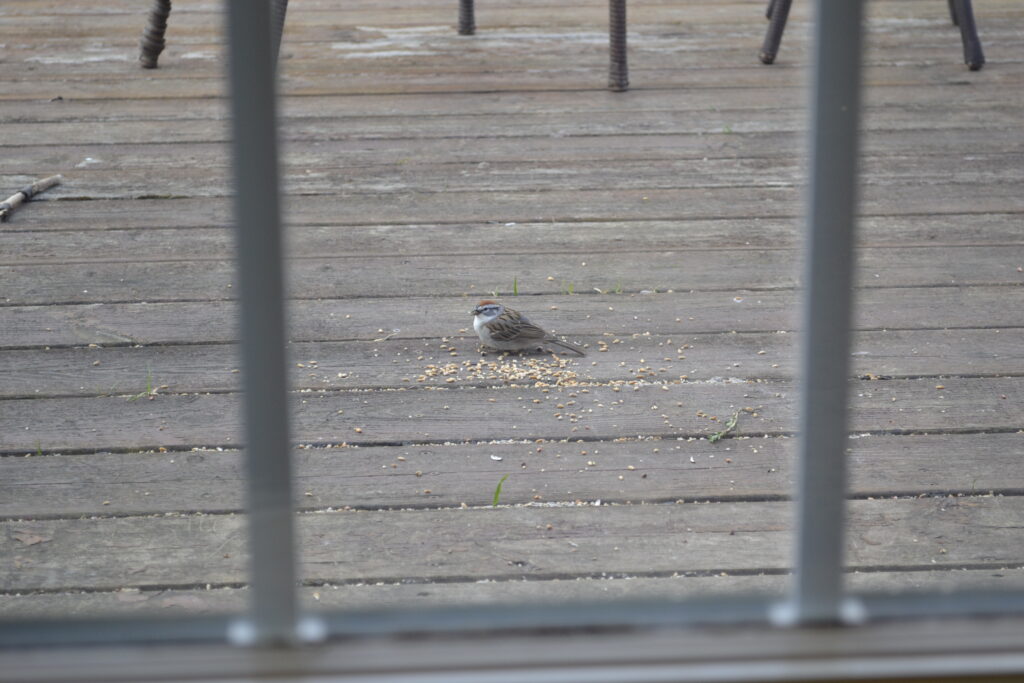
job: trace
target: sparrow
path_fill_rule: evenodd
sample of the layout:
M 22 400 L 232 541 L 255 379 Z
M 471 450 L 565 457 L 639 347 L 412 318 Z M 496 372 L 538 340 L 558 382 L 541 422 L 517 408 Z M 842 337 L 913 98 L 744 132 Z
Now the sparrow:
M 470 312 L 474 317 L 474 328 L 484 346 L 504 351 L 543 350 L 546 345 L 558 346 L 584 356 L 585 352 L 579 345 L 556 338 L 528 320 L 526 316 L 495 301 L 483 300 Z

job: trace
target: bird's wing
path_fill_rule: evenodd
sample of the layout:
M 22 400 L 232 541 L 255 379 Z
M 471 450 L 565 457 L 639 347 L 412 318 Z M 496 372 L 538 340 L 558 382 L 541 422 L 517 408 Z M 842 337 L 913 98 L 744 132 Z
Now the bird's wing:
M 497 319 L 487 324 L 491 336 L 493 340 L 501 342 L 517 341 L 522 340 L 542 340 L 546 338 L 546 333 L 540 328 L 527 321 L 520 319 L 519 323 L 514 323 Z
M 526 339 L 534 339 L 541 340 L 546 339 L 549 335 L 544 330 L 533 324 L 527 321 L 523 321 L 519 327 L 519 337 Z

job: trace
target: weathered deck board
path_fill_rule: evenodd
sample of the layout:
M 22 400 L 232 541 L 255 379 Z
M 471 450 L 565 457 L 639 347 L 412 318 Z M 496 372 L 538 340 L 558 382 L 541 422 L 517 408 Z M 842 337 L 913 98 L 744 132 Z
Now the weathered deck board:
M 468 177 L 478 176 L 474 183 L 508 174 L 508 181 L 537 182 L 530 174 L 550 173 L 552 165 L 568 172 L 592 173 L 595 163 L 631 165 L 642 158 L 692 174 L 706 167 L 710 176 L 699 181 L 707 186 L 733 175 L 739 181 L 741 167 L 778 166 L 778 174 L 770 176 L 773 183 L 794 182 L 792 162 L 781 156 L 803 145 L 802 136 L 791 133 L 682 135 L 574 137 L 570 139 L 533 136 L 514 138 L 489 138 L 484 145 L 474 138 L 412 140 L 390 139 L 337 140 L 318 143 L 305 140 L 288 143 L 284 176 L 291 187 L 321 194 L 328 186 L 367 186 L 360 173 L 389 174 L 404 181 L 400 186 L 376 185 L 378 192 L 409 190 L 410 183 L 431 187 L 426 171 L 432 167 L 465 185 Z M 86 146 L 9 148 L 0 163 L 12 188 L 29 180 L 25 168 L 41 168 L 63 171 L 67 185 L 50 199 L 82 197 L 85 192 L 107 197 L 114 191 L 109 185 L 120 173 L 135 185 L 121 192 L 139 194 L 140 174 L 151 173 L 150 195 L 159 187 L 165 195 L 188 188 L 210 194 L 225 192 L 222 187 L 204 188 L 197 183 L 185 184 L 180 170 L 170 169 L 161 161 L 160 146 L 127 144 L 110 146 L 98 143 Z M 908 155 L 993 157 L 1019 154 L 989 134 L 982 138 L 977 131 L 958 129 L 937 134 L 919 131 L 884 131 L 867 137 L 872 166 L 882 166 L 889 157 L 906 168 Z M 203 177 L 210 181 L 226 171 L 227 160 L 222 143 L 188 143 L 178 149 L 182 159 L 209 170 Z M 53 228 L 103 229 L 105 225 L 87 226 L 41 220 L 37 210 L 45 197 L 36 204 L 31 225 L 15 216 L 8 230 Z M 906 180 L 906 170 L 903 175 L 885 174 L 867 178 L 874 185 L 884 178 Z M 452 159 L 444 163 L 430 161 L 439 155 Z M 339 222 L 326 214 L 321 222 Z M 935 172 L 929 168 L 927 177 L 935 179 Z M 165 226 L 175 217 L 163 216 Z M 709 173 L 717 167 L 718 180 Z M 947 171 L 947 181 L 956 178 Z
M 332 118 L 324 117 L 295 117 L 284 121 L 287 140 L 319 140 L 397 138 L 491 138 L 537 136 L 545 137 L 588 136 L 614 134 L 652 135 L 789 133 L 804 129 L 805 117 L 801 110 L 759 110 L 754 118 L 749 110 L 724 110 L 701 116 L 678 114 L 672 111 L 638 112 L 597 111 L 583 119 L 574 112 L 540 113 L 523 117 L 519 112 L 433 116 L 397 115 Z M 107 145 L 116 144 L 221 142 L 229 140 L 230 130 L 225 120 L 194 119 L 161 121 L 156 137 L 152 120 L 93 123 L 88 138 L 78 141 Z M 865 119 L 867 130 L 893 130 L 920 129 L 921 106 L 889 107 Z M 5 123 L 14 139 L 36 142 L 37 136 L 55 138 L 76 134 L 81 127 L 81 121 Z M 994 129 L 1010 129 L 1020 126 L 1024 118 L 1020 111 L 1012 108 L 990 106 L 985 110 Z M 939 131 L 962 128 L 973 114 L 968 108 L 960 108 L 933 129 Z
M 404 2 L 381 5 L 361 2 L 343 6 L 321 3 L 290 13 L 287 36 L 294 45 L 307 41 L 352 40 L 352 34 L 360 31 L 371 34 L 394 27 L 407 27 L 415 30 L 427 26 L 443 37 L 454 37 L 450 27 L 456 19 L 454 8 L 439 3 Z M 641 5 L 631 11 L 634 24 L 670 26 L 685 37 L 692 35 L 695 41 L 708 41 L 712 35 L 742 39 L 734 34 L 737 27 L 748 28 L 755 34 L 764 27 L 763 10 L 757 3 L 720 2 L 712 6 L 686 2 L 684 11 L 675 3 L 654 2 Z M 135 36 L 145 15 L 143 9 L 126 5 L 97 12 L 83 12 L 80 8 L 67 12 L 32 12 L 31 2 L 4 9 L 10 31 L 37 30 L 49 39 L 67 42 L 73 38 Z M 462 43 L 483 43 L 492 27 L 523 27 L 535 32 L 555 28 L 602 27 L 607 21 L 606 6 L 590 1 L 555 7 L 519 2 L 513 7 L 490 7 L 479 11 L 480 39 L 462 39 Z M 922 40 L 922 36 L 954 34 L 944 12 L 918 0 L 914 2 L 885 3 L 879 8 L 871 8 L 870 17 L 877 33 L 897 35 L 912 40 Z M 216 5 L 205 3 L 175 10 L 171 25 L 172 34 L 186 46 L 217 38 L 221 28 L 221 16 Z M 978 12 L 980 22 L 990 18 L 991 31 L 1000 31 L 1006 25 L 998 19 L 1014 15 L 1014 4 L 1005 1 L 989 3 Z M 802 22 L 810 12 L 797 6 L 793 13 L 793 23 Z M 915 31 L 908 30 L 898 22 L 903 17 L 916 17 Z M 799 39 L 795 37 L 790 40 L 794 48 Z
M 240 355 L 236 344 L 175 344 L 143 347 L 121 346 L 9 350 L 0 355 L 0 396 L 23 398 L 46 396 L 135 395 L 146 390 L 147 381 L 167 393 L 222 392 L 240 389 Z M 592 355 L 571 367 L 594 381 L 604 382 L 634 378 L 644 366 L 656 371 L 652 381 L 685 374 L 694 381 L 731 374 L 764 379 L 793 378 L 796 373 L 796 335 L 772 333 L 715 333 L 695 335 L 630 335 L 601 353 L 598 342 L 613 341 L 605 336 L 577 336 L 576 340 L 589 346 Z M 998 329 L 960 329 L 956 330 L 896 330 L 855 333 L 851 371 L 858 377 L 1024 376 L 1024 334 Z M 449 375 L 427 376 L 422 374 L 427 364 L 440 365 L 477 358 L 471 352 L 453 359 L 436 339 L 392 339 L 382 342 L 300 342 L 290 345 L 289 354 L 296 366 L 292 372 L 292 386 L 298 389 L 359 389 L 406 386 L 412 374 L 418 386 L 446 386 Z M 485 362 L 497 364 L 490 379 L 460 380 L 459 385 L 499 381 L 500 366 L 522 364 L 515 358 L 502 361 L 489 355 Z M 547 357 L 534 359 L 548 365 Z
M 441 24 L 455 23 L 450 9 L 441 23 L 405 22 L 406 26 L 379 26 L 363 32 L 333 28 L 330 23 L 353 19 L 318 16 L 316 26 L 291 27 L 292 32 L 305 31 L 317 42 L 329 41 L 340 48 L 292 54 L 286 30 L 282 89 L 288 95 L 363 93 L 522 90 L 599 90 L 604 86 L 607 69 L 606 8 L 601 8 L 599 21 L 580 32 L 581 17 L 572 17 L 575 32 L 560 21 L 544 29 L 507 27 L 486 32 L 481 24 L 481 40 L 463 40 Z M 129 98 L 206 97 L 223 95 L 222 67 L 214 58 L 219 51 L 218 32 L 209 19 L 193 15 L 209 31 L 188 45 L 187 34 L 195 35 L 197 28 L 180 26 L 182 39 L 165 53 L 159 70 L 141 75 L 135 62 L 138 36 L 145 17 L 129 17 L 113 32 L 102 16 L 103 27 L 79 25 L 78 20 L 54 27 L 63 35 L 48 40 L 52 54 L 26 66 L 31 77 L 15 76 L 4 84 L 3 97 L 14 100 L 58 94 L 68 98 Z M 683 34 L 663 17 L 651 17 L 648 22 L 633 16 L 631 69 L 635 88 L 689 87 L 706 88 L 742 88 L 800 84 L 804 74 L 800 66 L 807 57 L 796 22 L 780 62 L 770 69 L 757 64 L 756 55 L 765 26 L 757 9 L 743 26 L 708 25 Z M 884 43 L 870 54 L 865 76 L 868 85 L 954 84 L 963 79 L 957 32 L 944 21 L 925 31 L 929 45 L 906 45 L 904 26 L 894 44 L 905 49 L 896 59 Z M 985 83 L 1019 84 L 1019 71 L 992 69 L 972 78 Z M 1012 48 L 1021 31 L 1004 32 L 1007 48 L 999 52 L 1003 64 L 1020 63 L 1022 54 Z M 719 43 L 701 52 L 685 51 L 688 35 L 704 32 Z M 23 31 L 47 31 L 18 18 L 6 22 L 12 32 L 0 35 L 15 42 Z M 96 31 L 103 42 L 82 54 L 80 31 Z M 404 44 L 417 55 L 387 55 Z M 526 21 L 547 22 L 550 18 L 527 15 Z M 122 78 L 125 73 L 139 74 L 137 78 Z
M 692 220 L 697 219 L 794 217 L 799 215 L 799 191 L 793 187 L 752 187 L 550 191 L 494 192 L 427 192 L 355 193 L 341 196 L 311 195 L 285 203 L 286 219 L 292 224 L 337 222 L 361 224 L 385 223 L 496 222 L 553 222 L 606 220 L 611 216 L 633 220 Z M 141 195 L 133 201 L 102 199 L 71 204 L 45 200 L 24 209 L 32 212 L 33 221 L 74 228 L 85 222 L 97 222 L 101 227 L 190 226 L 227 225 L 229 202 L 224 198 L 206 198 L 201 204 L 187 198 L 169 197 L 155 199 L 159 192 Z M 965 204 L 947 185 L 916 185 L 909 179 L 903 184 L 864 187 L 863 210 L 868 215 L 964 214 Z M 1024 209 L 1024 199 L 1016 193 L 1014 184 L 964 184 L 961 189 L 972 192 L 971 210 L 980 214 L 1008 212 L 1019 213 Z M 12 227 L 27 219 L 23 215 L 15 218 Z
M 443 71 L 448 74 L 502 72 L 514 83 L 520 75 L 545 70 L 558 77 L 552 62 L 561 57 L 566 74 L 593 73 L 608 64 L 607 29 L 600 25 L 574 30 L 558 27 L 482 27 L 473 39 L 456 36 L 454 28 L 436 25 L 346 28 L 325 50 L 324 41 L 291 41 L 286 29 L 283 51 L 284 78 L 303 83 L 341 70 L 364 75 L 375 72 L 393 77 Z M 742 65 L 766 71 L 755 59 L 765 25 L 755 20 L 733 27 L 731 34 L 715 33 L 729 27 L 714 25 L 681 33 L 676 27 L 636 21 L 631 18 L 630 61 L 646 70 L 710 71 Z M 119 31 L 83 52 L 80 42 L 66 36 L 47 39 L 48 52 L 44 57 L 21 43 L 8 51 L 33 72 L 39 63 L 63 65 L 63 77 L 103 80 L 118 72 L 137 68 L 137 47 Z M 882 22 L 876 23 L 880 30 L 869 36 L 865 65 L 873 67 L 936 63 L 957 68 L 959 32 L 940 26 L 898 35 Z M 224 46 L 219 34 L 194 37 L 190 42 L 179 41 L 169 32 L 168 48 L 160 58 L 161 69 L 148 77 L 155 83 L 169 78 L 213 79 L 223 70 Z M 792 71 L 808 61 L 807 22 L 794 22 L 776 67 Z M 1021 33 L 1018 26 L 1008 25 L 985 30 L 984 38 L 991 43 L 1018 39 Z M 1012 49 L 998 52 L 1005 62 L 1020 62 L 1020 54 Z M 892 55 L 898 49 L 912 57 L 897 61 Z M 54 74 L 44 74 L 44 80 L 58 81 Z M 21 81 L 15 73 L 3 80 Z M 301 72 L 292 68 L 295 62 L 302 62 Z M 135 24 L 140 34 L 144 15 Z M 601 84 L 590 82 L 589 87 L 597 89 Z M 576 48 L 567 57 L 567 47 Z
M 293 131 L 289 124 L 294 120 L 331 118 L 342 121 L 364 117 L 409 119 L 412 110 L 424 118 L 413 125 L 428 128 L 430 117 L 447 116 L 472 117 L 482 120 L 518 113 L 511 135 L 537 117 L 584 111 L 605 117 L 615 113 L 631 113 L 646 121 L 673 114 L 714 112 L 721 113 L 802 111 L 807 93 L 802 83 L 781 87 L 755 87 L 739 89 L 667 90 L 639 89 L 624 97 L 601 90 L 518 92 L 494 92 L 485 97 L 473 93 L 454 92 L 439 98 L 431 94 L 410 93 L 377 95 L 369 94 L 289 97 L 281 101 L 282 137 L 289 140 Z M 229 114 L 226 98 L 133 99 L 128 109 L 122 101 L 97 99 L 70 99 L 51 102 L 33 99 L 5 101 L 0 118 L 5 123 L 55 123 L 75 121 L 97 123 L 144 121 L 226 120 Z M 975 79 L 968 88 L 952 89 L 919 83 L 896 87 L 869 88 L 864 94 L 864 116 L 883 123 L 889 111 L 904 112 L 942 104 L 950 114 L 962 119 L 967 110 L 992 107 L 1006 110 L 1005 92 L 997 84 Z M 62 148 L 68 145 L 45 141 L 11 140 L 11 148 L 39 145 Z M 103 128 L 80 131 L 88 140 L 104 133 Z M 664 154 L 672 153 L 673 149 L 661 149 Z M 8 55 L 16 52 L 8 45 Z M 979 139 L 991 141 L 991 135 Z
M 488 440 L 492 438 L 601 440 L 637 436 L 701 436 L 717 432 L 732 412 L 749 407 L 753 414 L 743 413 L 734 434 L 755 436 L 793 432 L 796 428 L 791 381 L 720 380 L 610 386 L 536 388 L 412 389 L 387 392 L 316 392 L 295 394 L 292 401 L 293 437 L 301 443 L 334 444 L 345 442 L 359 444 L 430 443 Z M 134 450 L 204 446 L 235 446 L 241 442 L 241 401 L 237 394 L 162 395 L 153 400 L 126 401 L 124 397 L 11 399 L 3 402 L 0 431 L 6 435 L 0 453 L 17 453 L 107 450 L 119 447 Z M 910 433 L 929 431 L 1017 431 L 1020 427 L 1020 407 L 1024 402 L 1024 377 L 1007 378 L 947 378 L 938 385 L 934 379 L 891 380 L 858 387 L 853 402 L 850 428 L 855 431 Z
M 518 223 L 508 229 L 489 229 L 487 224 L 359 225 L 291 225 L 286 228 L 288 253 L 291 258 L 384 256 L 395 255 L 437 256 L 443 254 L 569 254 L 584 250 L 595 253 L 687 251 L 777 249 L 800 247 L 802 226 L 798 219 L 729 219 L 682 221 L 623 221 L 555 223 Z M 33 221 L 31 226 L 16 226 L 0 231 L 0 265 L 62 263 L 234 259 L 234 233 L 228 228 L 133 228 L 105 230 L 92 224 L 61 232 L 59 239 Z M 962 214 L 865 217 L 859 226 L 858 241 L 862 247 L 974 246 L 1023 246 L 1024 236 L 1011 214 Z M 644 239 L 639 243 L 629 236 L 642 231 Z
M 773 187 L 795 187 L 802 184 L 802 169 L 797 163 L 779 163 L 763 159 L 733 160 L 620 162 L 611 167 L 599 162 L 579 164 L 552 163 L 509 164 L 481 166 L 477 163 L 428 168 L 420 165 L 350 169 L 323 167 L 290 174 L 283 182 L 288 195 L 407 193 L 493 193 L 590 191 L 608 185 L 622 191 L 754 187 L 768 176 Z M 230 195 L 230 180 L 226 168 L 205 175 L 185 169 L 175 171 L 85 171 L 50 199 L 82 198 L 84 192 L 96 198 L 131 198 L 163 194 L 167 196 L 222 197 Z M 1020 184 L 1024 176 L 1014 156 L 1000 153 L 991 155 L 973 154 L 970 160 L 935 160 L 926 171 L 915 168 L 918 158 L 888 157 L 881 164 L 872 159 L 865 160 L 864 188 L 891 188 L 914 183 L 954 185 L 956 173 L 966 174 L 971 183 Z M 2 186 L 18 187 L 27 180 L 21 176 L 0 176 Z M 876 201 L 884 206 L 882 192 Z
M 470 39 L 454 34 L 455 13 L 452 8 L 430 7 L 432 17 L 416 16 L 407 8 L 389 13 L 373 7 L 379 21 L 360 26 L 357 12 L 303 10 L 290 12 L 283 46 L 285 74 L 294 78 L 320 77 L 330 63 L 337 69 L 388 71 L 400 75 L 427 68 L 450 73 L 472 70 L 491 71 L 496 67 L 508 73 L 536 69 L 574 71 L 604 63 L 607 59 L 607 8 L 593 4 L 571 19 L 551 20 L 552 7 L 493 14 L 493 8 L 478 13 L 478 34 Z M 684 10 L 675 7 L 644 5 L 631 10 L 631 51 L 634 62 L 694 71 L 739 64 L 769 72 L 783 70 L 758 67 L 755 54 L 764 30 L 763 9 L 749 5 L 722 22 L 696 5 Z M 58 64 L 76 74 L 99 75 L 134 67 L 136 44 L 146 13 L 129 14 L 89 15 L 59 20 L 38 13 L 7 17 L 6 33 L 13 37 L 25 31 L 35 31 L 50 49 L 44 54 L 26 54 L 32 46 L 19 41 L 11 47 L 32 66 Z M 868 33 L 868 63 L 898 66 L 912 60 L 957 64 L 958 34 L 943 13 L 923 3 L 916 14 L 917 25 L 907 31 L 905 19 L 892 15 L 871 17 Z M 170 72 L 208 78 L 220 65 L 223 49 L 219 11 L 203 13 L 174 13 L 168 34 L 168 49 L 161 59 L 162 69 L 149 76 L 154 82 Z M 778 67 L 806 62 L 806 24 L 797 10 Z M 986 38 L 997 42 L 1019 35 L 1020 28 L 999 18 L 1013 12 L 986 9 L 978 14 Z M 81 31 L 95 32 L 91 42 L 83 51 Z M 1012 48 L 997 51 L 1007 59 L 1020 58 Z M 906 60 L 893 59 L 893 48 L 901 49 Z M 295 61 L 302 64 L 301 71 L 290 68 Z M 555 13 L 572 12 L 560 6 Z M 929 14 L 935 21 L 923 21 Z
M 667 294 L 543 295 L 526 297 L 519 308 L 549 329 L 563 335 L 644 334 L 676 336 L 711 332 L 770 332 L 794 329 L 796 294 L 791 291 L 736 291 L 728 292 L 702 292 Z M 0 348 L 229 342 L 237 340 L 235 303 L 228 301 L 61 305 L 0 307 Z M 490 298 L 492 289 L 468 290 L 462 297 L 426 297 L 301 300 L 290 301 L 290 341 L 370 341 L 390 335 L 396 339 L 412 339 L 453 337 L 457 352 L 471 352 L 480 342 L 471 332 L 469 310 L 482 295 Z M 952 287 L 869 289 L 859 290 L 855 327 L 864 330 L 1006 328 L 1006 334 L 1019 335 L 1024 294 L 1022 287 Z M 602 278 L 576 284 L 580 291 L 615 285 Z M 511 290 L 513 273 L 506 275 L 505 291 Z
M 644 5 L 652 7 L 687 7 L 697 13 L 688 15 L 694 19 L 702 18 L 706 20 L 731 21 L 743 20 L 749 7 L 758 8 L 762 4 L 757 0 L 726 0 L 711 7 L 696 0 L 654 0 Z M 336 12 L 347 8 L 364 10 L 368 8 L 379 8 L 384 11 L 382 18 L 394 18 L 386 12 L 411 7 L 439 8 L 435 0 L 388 0 L 384 2 L 375 2 L 371 0 L 356 0 L 341 7 L 330 0 L 307 0 L 303 5 L 310 13 L 327 11 Z M 922 14 L 935 20 L 946 19 L 946 15 L 934 9 L 927 11 L 930 6 L 925 0 L 901 0 L 901 3 L 881 3 L 888 13 L 897 16 L 915 17 Z M 101 16 L 126 14 L 136 16 L 140 9 L 130 0 L 113 0 L 95 13 Z M 219 6 L 214 0 L 195 0 L 182 8 L 185 13 L 209 15 L 216 12 Z M 34 0 L 11 0 L 4 13 L 14 16 L 31 15 L 34 8 Z M 94 14 L 90 5 L 87 9 L 77 5 L 64 6 L 59 4 L 47 10 L 52 16 Z M 997 14 L 1009 12 L 1015 6 L 1006 0 L 995 0 L 986 5 L 986 10 Z M 527 12 L 537 7 L 546 9 L 549 5 L 543 0 L 518 0 L 514 7 Z M 573 9 L 581 7 L 605 7 L 601 0 L 574 0 L 565 6 Z M 450 9 L 447 5 L 442 5 L 439 10 Z
M 551 507 L 325 512 L 299 515 L 300 573 L 306 582 L 464 580 L 531 578 L 535 580 L 612 575 L 662 576 L 677 573 L 759 572 L 784 570 L 789 564 L 790 505 L 784 502 Z M 34 590 L 145 588 L 183 588 L 240 583 L 246 574 L 245 517 L 238 515 L 2 522 L 1 550 L 14 561 L 0 566 L 0 583 L 7 591 Z M 995 568 L 1018 563 L 1019 518 L 1024 512 L 1024 499 L 999 497 L 943 498 L 932 499 L 859 500 L 849 503 L 847 565 L 853 568 L 886 567 L 895 571 L 918 568 Z
M 649 251 L 729 249 L 737 250 L 798 248 L 801 242 L 801 225 L 798 219 L 726 219 L 682 221 L 622 221 L 555 223 L 516 223 L 511 230 L 479 229 L 487 224 L 357 225 L 291 225 L 286 228 L 288 256 L 292 258 L 406 255 L 435 256 L 442 254 L 521 253 L 542 254 L 568 254 L 585 249 L 590 252 Z M 62 230 L 59 239 L 33 223 L 31 227 L 22 225 L 0 231 L 0 261 L 3 265 L 133 261 L 234 259 L 234 233 L 227 227 L 155 228 L 119 228 L 106 230 L 93 226 Z M 861 247 L 974 246 L 1024 246 L 1024 234 L 1016 227 L 1012 214 L 962 214 L 865 217 L 859 227 L 858 242 Z M 641 230 L 645 238 L 640 244 L 630 238 L 630 234 Z M 122 250 L 130 244 L 130 255 Z
M 289 264 L 290 295 L 297 298 L 402 297 L 422 291 L 427 282 L 439 296 L 453 296 L 464 292 L 512 289 L 509 277 L 516 280 L 519 293 L 554 295 L 597 287 L 603 291 L 719 291 L 791 289 L 798 283 L 800 255 L 792 249 L 716 250 L 689 251 L 684 247 L 675 251 L 595 253 L 585 249 L 569 254 L 531 256 L 527 262 L 521 254 L 460 255 L 457 272 L 452 269 L 452 256 L 382 256 L 343 260 L 333 257 L 297 259 Z M 195 261 L 57 263 L 0 267 L 0 278 L 8 289 L 7 304 L 202 301 L 234 299 L 235 264 L 206 259 Z M 866 249 L 857 254 L 860 286 L 874 288 L 991 285 L 1016 285 L 1024 283 L 1024 245 L 991 247 L 934 247 Z
M 710 137 L 702 141 L 707 155 L 714 155 L 717 143 L 731 153 L 745 136 L 791 133 L 804 129 L 805 118 L 800 111 L 753 110 L 717 112 L 709 116 L 686 115 L 671 111 L 649 112 L 596 112 L 585 120 L 570 112 L 523 116 L 515 112 L 500 114 L 451 115 L 428 117 L 403 116 L 326 118 L 322 117 L 293 118 L 284 122 L 287 140 L 353 141 L 408 138 L 453 140 L 446 144 L 456 146 L 458 140 L 473 141 L 477 147 L 485 146 L 483 141 L 512 137 L 573 138 L 600 135 L 627 135 L 636 138 L 665 135 L 693 135 Z M 226 121 L 200 120 L 160 121 L 159 134 L 154 136 L 154 121 L 115 121 L 92 124 L 89 134 L 77 142 L 101 145 L 150 144 L 152 155 L 159 157 L 169 143 L 225 142 L 230 139 Z M 903 107 L 887 106 L 883 114 L 865 118 L 866 130 L 886 132 L 921 129 L 921 104 Z M 82 124 L 77 121 L 50 123 L 7 123 L 3 125 L 16 138 L 37 145 L 39 137 L 58 138 L 77 134 Z M 946 134 L 951 138 L 975 116 L 969 108 L 951 112 L 944 126 L 936 126 L 933 135 L 933 152 L 941 150 L 934 136 Z M 992 128 L 1012 131 L 1024 121 L 1018 109 L 989 107 L 986 111 Z M 793 161 L 775 158 L 775 162 L 792 169 Z M 969 168 L 976 159 L 957 159 Z M 1006 143 L 1018 149 L 1020 145 L 1009 138 Z M 714 174 L 715 166 L 707 163 L 709 173 Z M 485 156 L 487 152 L 480 147 L 476 155 Z M 629 160 L 620 160 L 628 170 Z M 883 170 L 899 168 L 886 165 Z M 103 152 L 117 152 L 116 147 Z
M 359 0 L 340 6 L 330 0 L 309 0 L 303 4 L 302 15 L 294 17 L 304 36 L 317 27 L 338 23 L 342 25 L 357 23 L 353 18 L 329 22 L 328 17 L 345 16 L 354 11 L 378 10 L 377 20 L 383 25 L 406 23 L 409 17 L 397 10 L 431 11 L 455 20 L 452 7 L 429 0 L 394 0 L 376 3 L 371 0 Z M 710 5 L 693 0 L 678 2 L 655 0 L 636 9 L 640 13 L 685 8 L 676 18 L 695 24 L 735 24 L 764 23 L 759 0 L 729 0 Z M 127 25 L 129 29 L 134 27 L 141 11 L 137 5 L 128 0 L 107 3 L 96 12 L 77 6 L 47 8 L 47 15 L 59 21 L 58 17 L 67 16 L 76 21 L 86 18 L 99 22 L 108 18 L 114 26 Z M 880 3 L 871 7 L 870 17 L 916 18 L 916 25 L 927 27 L 948 27 L 948 15 L 930 5 L 927 0 L 902 0 L 898 3 Z M 175 10 L 177 16 L 189 16 L 190 27 L 201 30 L 209 29 L 211 24 L 219 21 L 219 5 L 209 0 L 196 0 Z M 598 25 L 607 19 L 599 12 L 607 6 L 599 0 L 575 0 L 565 5 L 566 15 L 562 20 L 577 19 L 577 23 L 591 23 L 573 13 L 583 7 L 593 12 Z M 507 7 L 501 16 L 518 15 L 532 20 L 537 12 L 551 12 L 551 6 L 541 0 L 517 0 L 514 6 Z M 12 0 L 5 8 L 5 15 L 41 24 L 33 0 Z M 984 7 L 984 16 L 1002 17 L 1015 16 L 1016 5 L 1007 0 L 990 0 Z M 793 17 L 799 21 L 810 13 L 799 6 L 794 8 Z M 900 34 L 910 38 L 913 34 L 904 28 Z M 994 22 L 993 31 L 1003 26 Z M 196 34 L 192 30 L 183 37 Z
M 282 95 L 299 96 L 357 93 L 385 94 L 410 92 L 442 94 L 468 90 L 485 94 L 497 91 L 600 90 L 607 84 L 607 59 L 593 59 L 591 66 L 582 64 L 567 70 L 564 61 L 556 67 L 541 69 L 506 68 L 479 71 L 471 67 L 458 69 L 456 53 L 427 66 L 411 67 L 398 74 L 374 64 L 363 70 L 342 70 L 336 62 L 324 64 L 322 72 L 304 79 L 300 76 L 285 77 L 282 82 Z M 177 68 L 138 78 L 124 78 L 124 73 L 134 71 L 134 47 L 124 49 L 128 59 L 120 58 L 123 68 L 107 75 L 7 81 L 0 100 L 29 98 L 104 99 L 219 97 L 226 91 L 219 75 L 205 78 L 188 76 L 188 61 Z M 805 81 L 805 72 L 782 62 L 766 70 L 755 61 L 763 27 L 760 23 L 750 41 L 751 47 L 738 53 L 732 66 L 701 69 L 682 69 L 676 59 L 660 67 L 631 63 L 631 80 L 635 89 L 692 88 L 746 87 L 791 87 Z M 954 33 L 941 61 L 884 62 L 865 68 L 865 83 L 870 86 L 893 87 L 924 83 L 955 86 L 966 78 Z M 1005 88 L 1018 88 L 1023 80 L 1016 70 L 985 70 L 979 78 Z M 134 46 L 138 38 L 134 35 L 125 43 Z M 551 33 L 551 40 L 558 40 L 562 34 Z
M 712 576 L 683 576 L 660 578 L 633 578 L 624 581 L 612 578 L 531 581 L 517 580 L 459 583 L 403 584 L 333 584 L 299 589 L 300 599 L 308 609 L 347 610 L 483 604 L 520 604 L 566 601 L 586 601 L 701 598 L 717 594 L 757 593 L 781 595 L 792 581 L 788 575 L 725 575 Z M 25 595 L 0 595 L 0 612 L 9 618 L 84 617 L 99 614 L 132 615 L 177 615 L 245 611 L 250 594 L 246 589 L 213 588 L 192 590 L 145 590 L 131 589 L 70 594 L 48 593 Z M 846 585 L 853 591 L 889 592 L 920 591 L 944 592 L 959 589 L 1020 589 L 1024 584 L 1024 569 L 950 570 L 941 568 L 934 571 L 853 572 L 846 575 Z
M 508 473 L 501 497 L 502 504 L 528 504 L 538 495 L 546 502 L 598 501 L 636 504 L 681 500 L 751 500 L 789 497 L 795 475 L 795 443 L 792 439 L 749 437 L 712 444 L 706 441 L 645 440 L 576 444 L 567 442 L 393 446 L 334 449 L 312 448 L 293 451 L 298 502 L 300 509 L 447 507 L 490 505 L 497 480 Z M 244 508 L 244 463 L 238 451 L 201 450 L 190 452 L 116 453 L 0 459 L 0 518 L 54 518 L 93 515 L 143 515 L 167 512 L 241 512 Z M 880 498 L 912 494 L 983 493 L 995 491 L 1018 496 L 1024 489 L 1024 470 L 1019 465 L 1024 434 L 868 436 L 850 440 L 850 496 Z

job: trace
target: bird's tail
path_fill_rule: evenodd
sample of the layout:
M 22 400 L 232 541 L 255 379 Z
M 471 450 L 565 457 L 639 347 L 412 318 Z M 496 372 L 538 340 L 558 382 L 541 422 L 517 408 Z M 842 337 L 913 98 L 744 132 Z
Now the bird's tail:
M 586 354 L 584 350 L 580 345 L 551 337 L 545 339 L 545 343 L 558 346 L 574 352 L 584 357 Z

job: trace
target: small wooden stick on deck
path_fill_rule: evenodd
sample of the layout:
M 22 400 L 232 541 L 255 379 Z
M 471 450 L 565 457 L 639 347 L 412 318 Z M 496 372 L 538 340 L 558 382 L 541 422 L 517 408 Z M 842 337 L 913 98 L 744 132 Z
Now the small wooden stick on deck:
M 29 200 L 34 196 L 61 183 L 63 179 L 63 175 L 54 175 L 35 182 L 27 186 L 6 199 L 4 202 L 0 203 L 0 222 L 5 222 L 13 211 L 24 202 Z

